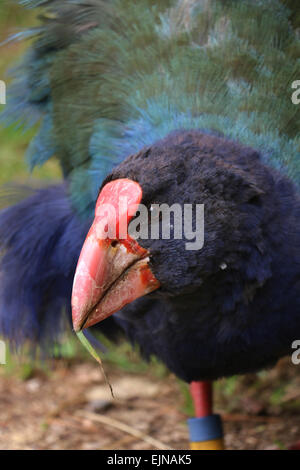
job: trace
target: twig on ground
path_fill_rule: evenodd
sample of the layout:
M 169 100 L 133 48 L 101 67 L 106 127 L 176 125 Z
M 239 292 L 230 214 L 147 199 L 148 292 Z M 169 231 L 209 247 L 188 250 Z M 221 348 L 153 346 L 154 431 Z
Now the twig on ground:
M 226 413 L 222 414 L 222 419 L 226 422 L 245 422 L 247 421 L 257 423 L 263 422 L 270 423 L 277 423 L 281 421 L 280 417 L 266 416 L 253 415 L 239 414 L 224 414 Z
M 110 417 L 90 412 L 77 411 L 76 415 L 93 421 L 101 423 L 119 430 L 124 432 L 132 436 L 149 444 L 159 450 L 173 450 L 172 448 L 158 440 L 136 429 L 135 429 L 128 425 Z

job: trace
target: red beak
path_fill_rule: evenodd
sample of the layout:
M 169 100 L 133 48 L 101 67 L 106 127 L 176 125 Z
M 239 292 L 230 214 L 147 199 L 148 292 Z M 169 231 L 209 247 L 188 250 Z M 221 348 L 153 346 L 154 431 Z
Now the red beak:
M 119 179 L 106 184 L 98 198 L 95 213 L 95 218 L 84 243 L 77 266 L 73 284 L 72 301 L 72 310 L 73 326 L 75 331 L 94 325 L 116 312 L 132 301 L 153 291 L 161 285 L 153 274 L 149 266 L 149 252 L 140 246 L 137 242 L 128 235 L 128 224 L 138 208 L 142 198 L 142 190 L 139 184 L 128 179 Z

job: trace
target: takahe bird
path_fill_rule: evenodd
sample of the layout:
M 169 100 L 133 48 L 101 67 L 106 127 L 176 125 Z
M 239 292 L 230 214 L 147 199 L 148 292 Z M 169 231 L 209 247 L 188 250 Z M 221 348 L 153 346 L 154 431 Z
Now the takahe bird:
M 75 277 L 72 299 L 73 324 L 76 331 L 95 324 L 111 315 L 133 343 L 138 343 L 144 356 L 156 355 L 180 378 L 191 384 L 198 417 L 190 422 L 192 448 L 220 447 L 221 432 L 218 417 L 211 415 L 210 390 L 209 381 L 222 377 L 256 371 L 273 364 L 281 357 L 291 353 L 291 343 L 300 336 L 300 211 L 299 108 L 291 101 L 293 81 L 300 78 L 299 17 L 295 3 L 277 0 L 254 1 L 216 0 L 138 0 L 80 0 L 29 0 L 23 3 L 44 7 L 41 27 L 23 34 L 36 38 L 16 75 L 6 116 L 12 120 L 24 119 L 28 126 L 40 121 L 40 130 L 27 151 L 31 167 L 42 164 L 54 155 L 59 159 L 65 180 L 64 185 L 41 190 L 0 214 L 0 238 L 4 253 L 1 260 L 0 333 L 18 343 L 28 340 L 44 342 L 58 333 L 64 310 L 70 313 L 71 289 L 77 261 L 82 247 Z M 204 205 L 204 243 L 197 249 L 186 249 L 191 237 L 176 238 L 170 223 L 171 239 L 145 237 L 119 237 L 119 225 L 133 223 L 138 214 L 120 213 L 116 221 L 109 213 L 99 215 L 105 204 L 118 205 L 122 195 L 137 207 L 141 202 L 150 212 L 154 205 Z M 103 232 L 118 226 L 115 236 L 104 239 Z

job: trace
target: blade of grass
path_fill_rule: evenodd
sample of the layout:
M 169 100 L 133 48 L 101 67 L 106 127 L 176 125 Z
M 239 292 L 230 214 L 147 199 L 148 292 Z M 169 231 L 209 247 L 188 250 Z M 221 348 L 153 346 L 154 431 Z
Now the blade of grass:
M 77 336 L 82 345 L 85 347 L 90 354 L 99 364 L 104 378 L 106 382 L 110 389 L 112 397 L 114 398 L 114 395 L 112 387 L 108 379 L 103 366 L 101 359 L 96 351 L 88 340 L 85 336 L 82 330 L 76 333 Z

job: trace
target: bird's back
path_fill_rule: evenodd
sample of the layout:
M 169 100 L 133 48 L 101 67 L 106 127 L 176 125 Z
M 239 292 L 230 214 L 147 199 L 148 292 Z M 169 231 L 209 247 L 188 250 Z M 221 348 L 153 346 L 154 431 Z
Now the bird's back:
M 39 133 L 29 148 L 30 165 L 41 164 L 55 154 L 60 159 L 64 175 L 68 178 L 72 199 L 78 211 L 85 214 L 91 211 L 102 178 L 123 159 L 177 129 L 212 129 L 263 153 L 267 162 L 284 171 L 299 184 L 300 178 L 299 151 L 299 136 L 300 116 L 299 109 L 291 100 L 293 82 L 300 77 L 300 41 L 298 36 L 299 20 L 296 7 L 285 1 L 271 0 L 260 2 L 249 0 L 243 2 L 211 0 L 154 1 L 144 0 L 138 2 L 90 0 L 78 3 L 54 0 L 45 4 L 46 14 L 41 28 L 36 31 L 36 38 L 30 53 L 24 62 L 22 86 L 26 93 L 24 97 L 26 118 L 36 119 L 37 111 L 41 112 L 43 120 Z M 20 118 L 20 96 L 17 111 Z

